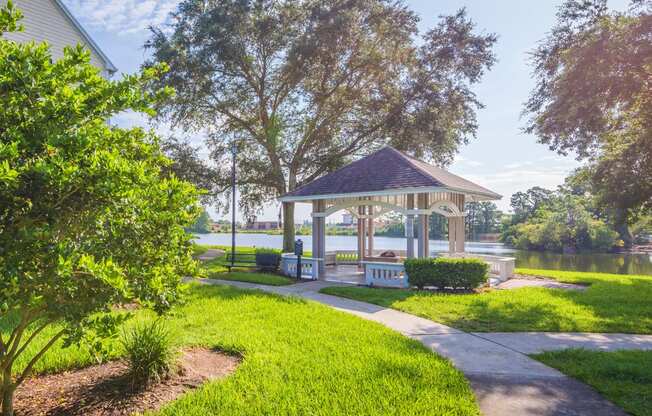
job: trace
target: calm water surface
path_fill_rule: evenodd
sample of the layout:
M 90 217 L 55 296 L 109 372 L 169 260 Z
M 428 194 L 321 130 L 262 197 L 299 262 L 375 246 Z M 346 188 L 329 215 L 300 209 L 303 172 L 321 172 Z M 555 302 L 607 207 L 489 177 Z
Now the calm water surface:
M 644 254 L 581 254 L 571 255 L 543 252 L 514 250 L 500 243 L 489 243 L 467 242 L 466 251 L 482 254 L 508 255 L 515 257 L 517 267 L 543 269 L 602 272 L 607 273 L 632 274 L 643 274 L 652 275 L 652 255 Z M 282 248 L 282 235 L 254 234 L 236 234 L 236 244 L 240 246 L 248 246 L 278 248 Z M 355 250 L 357 246 L 357 236 L 326 236 L 326 244 L 327 250 Z M 406 249 L 406 238 L 382 237 L 376 236 L 373 241 L 376 249 L 393 249 L 397 250 Z M 197 237 L 198 242 L 204 244 L 231 245 L 231 234 L 202 234 Z M 430 248 L 432 252 L 448 251 L 448 241 L 430 240 Z M 311 236 L 298 236 L 304 241 L 304 250 L 311 250 Z

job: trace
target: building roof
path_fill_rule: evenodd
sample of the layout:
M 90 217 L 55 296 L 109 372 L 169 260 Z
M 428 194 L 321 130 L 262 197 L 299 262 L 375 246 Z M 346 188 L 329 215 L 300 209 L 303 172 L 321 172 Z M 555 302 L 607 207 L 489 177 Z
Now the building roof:
M 90 47 L 100 56 L 105 63 L 107 71 L 111 73 L 117 72 L 117 68 L 99 46 L 86 31 L 81 24 L 73 15 L 70 11 L 65 5 L 62 0 L 54 0 L 54 2 L 61 10 L 71 23 L 77 30 Z
M 278 199 L 285 202 L 332 198 L 336 197 L 384 195 L 401 193 L 440 192 L 454 192 L 472 196 L 479 200 L 493 200 L 502 198 L 500 195 L 483 187 L 447 171 L 411 157 L 389 146 L 380 150 L 298 188 L 284 195 Z

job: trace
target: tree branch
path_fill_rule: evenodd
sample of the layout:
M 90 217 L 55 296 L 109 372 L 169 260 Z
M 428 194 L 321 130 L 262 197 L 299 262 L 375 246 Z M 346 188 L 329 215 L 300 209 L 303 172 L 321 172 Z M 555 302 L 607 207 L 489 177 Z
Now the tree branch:
M 15 358 L 21 355 L 27 347 L 40 332 L 53 322 L 54 321 L 48 320 L 46 320 L 45 323 L 36 329 L 23 344 L 21 348 L 16 352 L 12 358 L 12 360 L 15 360 Z
M 62 337 L 65 332 L 65 329 L 63 329 L 57 333 L 32 359 L 28 364 L 21 374 L 19 378 L 16 380 L 15 385 L 16 386 L 20 385 L 31 372 L 33 367 L 48 349 L 52 347 L 52 345 Z

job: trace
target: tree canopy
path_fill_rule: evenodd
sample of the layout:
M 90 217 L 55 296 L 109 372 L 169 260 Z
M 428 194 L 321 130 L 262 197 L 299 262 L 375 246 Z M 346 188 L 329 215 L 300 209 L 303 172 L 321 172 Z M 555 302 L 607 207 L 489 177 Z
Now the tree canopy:
M 605 252 L 614 248 L 618 243 L 617 239 L 618 235 L 607 218 L 595 209 L 594 202 L 592 196 L 566 186 L 561 186 L 556 192 L 537 187 L 513 195 L 511 202 L 514 213 L 509 224 L 505 224 L 501 237 L 502 241 L 521 249 L 554 251 L 571 253 L 581 251 Z
M 201 212 L 194 223 L 189 227 L 188 226 L 187 231 L 194 233 L 202 234 L 211 233 L 211 224 L 212 222 L 210 216 L 206 210 L 202 208 Z
M 0 313 L 4 325 L 0 340 L 0 388 L 3 416 L 12 415 L 13 394 L 17 386 L 28 377 L 35 363 L 60 339 L 68 344 L 111 334 L 123 315 L 108 314 L 115 304 L 135 302 L 162 312 L 178 300 L 180 277 L 193 271 L 189 237 L 182 228 L 193 222 L 199 208 L 195 187 L 162 170 L 170 162 L 162 153 L 155 135 L 140 129 L 123 129 L 107 125 L 107 120 L 125 109 L 151 113 L 154 101 L 170 91 L 144 92 L 164 68 L 157 66 L 118 81 L 105 80 L 90 62 L 90 53 L 80 46 L 66 48 L 62 59 L 54 61 L 47 44 L 18 43 L 4 39 L 2 33 L 19 29 L 20 12 L 10 3 L 0 8 L 0 188 Z M 44 345 L 31 345 L 36 335 L 53 334 Z M 26 365 L 18 369 L 15 364 L 19 357 Z
M 633 212 L 642 209 L 649 211 L 652 207 L 652 103 L 652 5 L 649 0 L 633 0 L 625 12 L 609 10 L 606 0 L 567 0 L 559 10 L 557 24 L 531 55 L 537 83 L 523 111 L 529 117 L 525 131 L 536 134 L 541 142 L 562 154 L 574 153 L 577 157 L 588 161 L 595 192 L 605 205 L 611 206 L 617 214 L 621 237 L 628 243 L 631 238 L 626 228 L 627 222 Z
M 418 17 L 400 1 L 378 0 L 304 0 L 290 1 L 268 0 L 185 0 L 179 5 L 171 28 L 156 28 L 147 46 L 153 55 L 147 66 L 166 61 L 171 69 L 159 82 L 175 87 L 177 94 L 160 106 L 160 117 L 186 129 L 205 131 L 216 166 L 218 189 L 228 190 L 228 149 L 232 140 L 237 142 L 241 206 L 247 214 L 259 210 L 264 203 L 343 165 L 354 157 L 366 154 L 386 144 L 442 164 L 449 163 L 459 147 L 474 136 L 477 127 L 475 111 L 481 104 L 470 88 L 494 62 L 492 47 L 496 39 L 493 34 L 474 34 L 474 26 L 462 9 L 456 15 L 442 17 L 438 25 L 422 34 L 417 29 Z M 284 246 L 289 247 L 293 238 L 293 204 L 284 204 Z

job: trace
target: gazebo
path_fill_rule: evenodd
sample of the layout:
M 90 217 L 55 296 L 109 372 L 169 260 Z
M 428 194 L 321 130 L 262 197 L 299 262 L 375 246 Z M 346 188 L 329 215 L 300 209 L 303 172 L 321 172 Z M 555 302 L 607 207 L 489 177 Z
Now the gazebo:
M 447 256 L 465 256 L 465 237 L 464 206 L 466 202 L 496 200 L 502 198 L 499 194 L 442 169 L 411 157 L 391 147 L 385 147 L 380 150 L 300 187 L 278 198 L 282 202 L 308 203 L 312 205 L 312 256 L 306 263 L 306 273 L 316 278 L 325 278 L 328 260 L 326 251 L 325 224 L 328 216 L 342 210 L 350 212 L 357 220 L 357 261 L 360 267 L 371 270 L 373 275 L 380 265 L 395 272 L 384 272 L 380 274 L 400 275 L 402 266 L 389 267 L 374 247 L 374 219 L 391 211 L 404 215 L 407 243 L 404 257 L 429 257 L 430 253 L 428 234 L 429 216 L 435 214 L 445 216 L 448 221 L 448 238 L 449 248 Z M 414 226 L 416 220 L 416 231 L 417 249 L 414 253 Z M 286 261 L 287 266 L 291 267 L 291 261 Z

